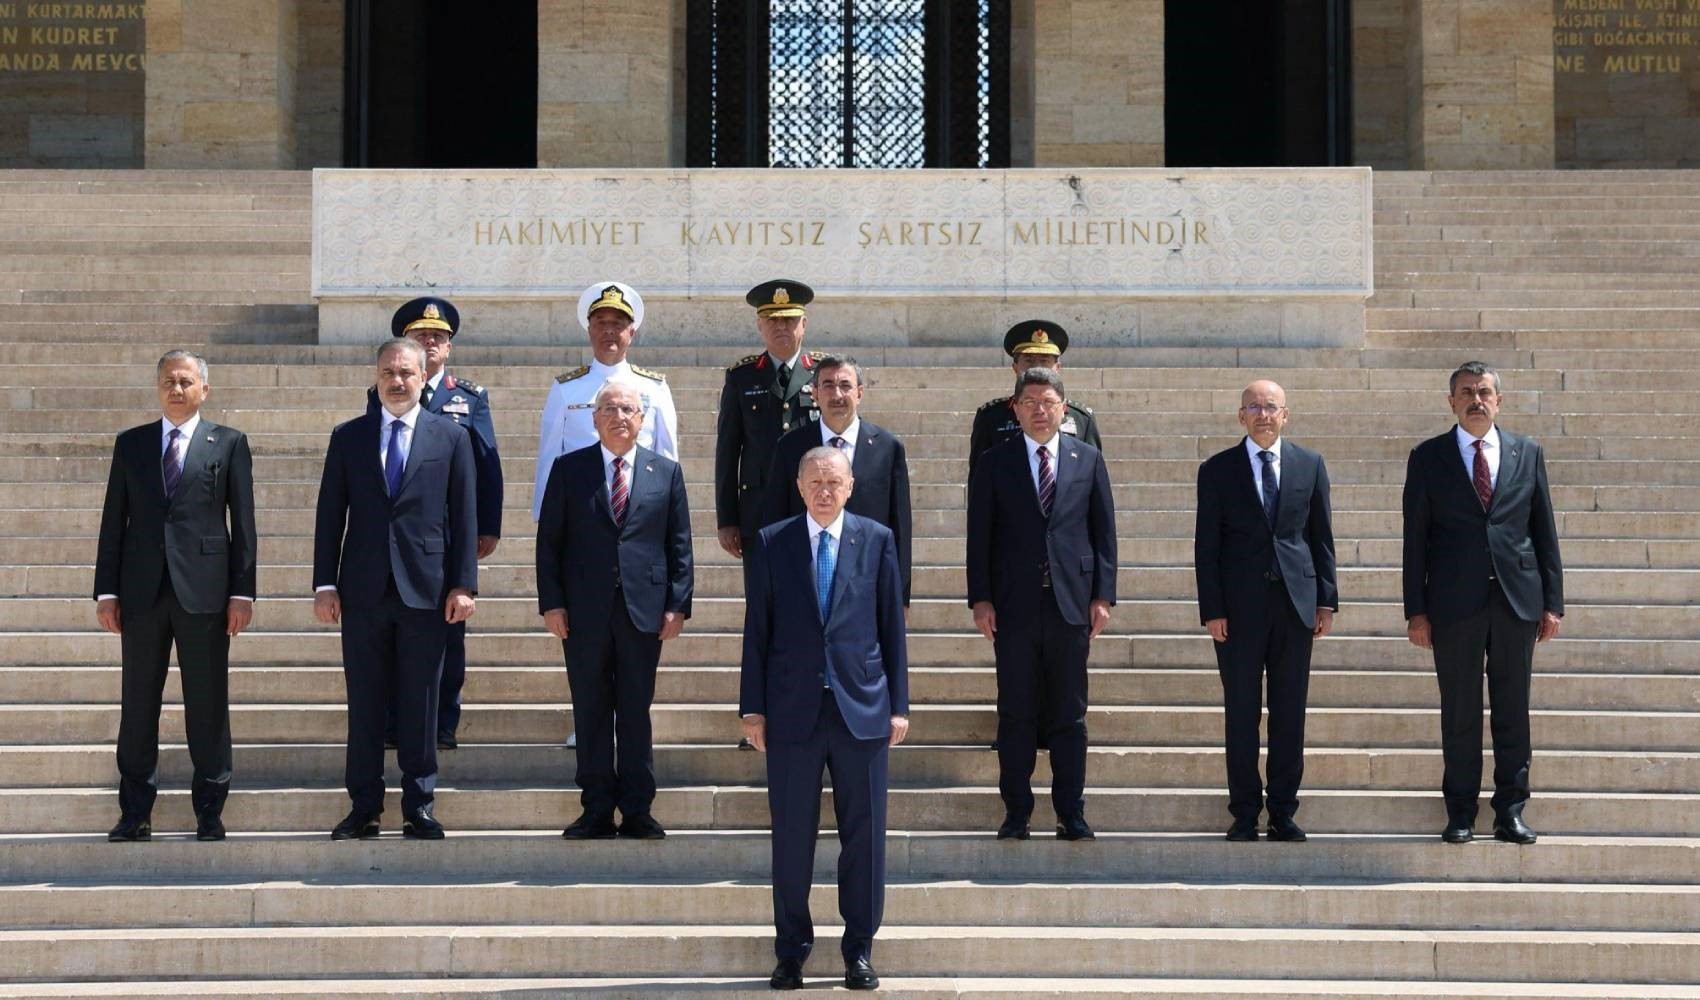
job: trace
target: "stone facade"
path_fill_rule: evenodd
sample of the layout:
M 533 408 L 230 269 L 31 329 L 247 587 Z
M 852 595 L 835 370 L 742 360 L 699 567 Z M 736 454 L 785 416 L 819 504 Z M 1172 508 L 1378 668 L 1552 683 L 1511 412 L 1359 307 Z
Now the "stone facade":
M 1404 169 L 1409 165 L 1406 117 L 1406 0 L 1353 0 L 1351 7 L 1352 31 L 1353 163 L 1383 169 Z
M 1025 89 L 1023 104 L 1030 110 L 1031 145 L 1012 146 L 1012 166 L 1163 166 L 1164 94 L 1163 1 L 1151 0 L 1018 0 L 1013 28 L 1012 92 Z
M 150 0 L 147 6 L 146 165 L 151 168 L 287 168 L 296 166 L 296 74 L 298 63 L 298 0 Z
M 675 6 L 670 0 L 640 4 L 616 0 L 540 0 L 538 7 L 538 167 L 666 167 L 683 159 L 683 145 L 673 142 L 675 64 L 684 61 L 683 45 L 676 49 Z
M 1554 167 L 1553 11 L 1551 0 L 1406 0 L 1406 85 L 1409 167 L 1416 169 L 1538 169 Z
M 111 4 L 91 10 L 70 7 L 49 8 L 27 3 L 0 3 L 0 167 L 136 167 L 142 162 L 145 9 L 141 3 Z

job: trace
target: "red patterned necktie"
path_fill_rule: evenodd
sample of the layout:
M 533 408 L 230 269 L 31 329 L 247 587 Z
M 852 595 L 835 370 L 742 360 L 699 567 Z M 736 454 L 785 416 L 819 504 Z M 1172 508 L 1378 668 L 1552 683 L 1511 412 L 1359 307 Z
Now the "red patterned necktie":
M 1040 446 L 1037 451 L 1039 461 L 1038 480 L 1038 497 L 1042 512 L 1046 517 L 1050 514 L 1055 492 L 1055 478 L 1048 450 L 1045 446 Z
M 611 489 L 611 504 L 613 517 L 617 525 L 623 525 L 625 517 L 629 493 L 629 488 L 622 470 L 624 466 L 623 459 L 619 457 L 615 457 L 612 462 L 614 473 L 613 483 Z
M 1475 491 L 1485 512 L 1490 506 L 1493 494 L 1493 487 L 1489 467 L 1485 453 L 1485 441 L 1479 439 L 1474 442 L 1475 450 L 1472 479 Z

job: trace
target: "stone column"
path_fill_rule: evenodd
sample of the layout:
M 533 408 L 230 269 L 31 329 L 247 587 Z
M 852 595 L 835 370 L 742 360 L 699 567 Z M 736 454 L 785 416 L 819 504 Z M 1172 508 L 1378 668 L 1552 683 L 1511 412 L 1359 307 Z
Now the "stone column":
M 675 4 L 662 2 L 632 3 L 627 0 L 538 0 L 538 167 L 664 167 L 674 165 L 674 158 Z
M 295 81 L 297 58 L 297 0 L 149 0 L 146 7 L 146 43 L 145 154 L 147 167 L 290 169 L 296 164 Z
M 1541 169 L 1554 167 L 1553 3 L 1549 0 L 1407 0 L 1406 57 L 1410 166 L 1415 169 Z
M 1162 166 L 1164 161 L 1164 45 L 1162 0 L 1016 0 L 1012 36 L 1012 110 L 1017 128 L 1012 129 L 1012 166 Z

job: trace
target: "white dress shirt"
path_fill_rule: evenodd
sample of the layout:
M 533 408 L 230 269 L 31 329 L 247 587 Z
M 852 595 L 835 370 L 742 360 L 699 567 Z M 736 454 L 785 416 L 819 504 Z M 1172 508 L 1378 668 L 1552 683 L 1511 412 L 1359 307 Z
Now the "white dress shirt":
M 859 434 L 860 419 L 859 415 L 854 417 L 842 434 L 837 434 L 830 429 L 824 420 L 819 423 L 821 433 L 822 445 L 832 447 L 831 442 L 834 437 L 842 437 L 846 445 L 841 449 L 848 463 L 853 467 L 856 444 Z
M 1281 471 L 1282 439 L 1278 437 L 1267 449 L 1262 448 L 1248 434 L 1244 440 L 1253 472 L 1255 494 L 1261 502 L 1263 486 L 1262 479 L 1264 464 L 1258 453 L 1265 450 L 1270 451 L 1275 456 L 1271 465 L 1275 478 L 1275 484 L 1278 491 L 1281 480 Z
M 811 580 L 818 580 L 818 556 L 819 536 L 824 530 L 830 537 L 829 548 L 836 558 L 839 552 L 844 520 L 842 510 L 836 519 L 826 526 L 819 525 L 812 512 L 807 514 L 806 520 L 809 536 L 809 545 L 811 556 Z
M 1059 441 L 1062 435 L 1055 433 L 1049 442 L 1040 442 L 1023 433 L 1023 437 L 1027 451 L 1030 474 L 1035 488 L 1036 497 L 1039 489 L 1039 461 L 1037 453 L 1039 447 L 1043 446 L 1048 449 L 1054 485 L 1058 476 Z
M 387 455 L 391 437 L 394 432 L 392 426 L 393 422 L 398 419 L 402 421 L 407 430 L 402 436 L 400 445 L 402 458 L 404 465 L 412 445 L 416 422 L 422 407 L 416 401 L 412 408 L 398 418 L 380 405 L 381 424 L 379 438 L 379 454 L 380 466 L 387 477 Z
M 1481 439 L 1484 443 L 1482 451 L 1486 458 L 1491 486 L 1496 489 L 1501 457 L 1500 436 L 1495 425 Z M 1477 439 L 1459 424 L 1455 429 L 1455 438 L 1465 467 L 1466 477 L 1474 482 L 1474 466 L 1476 451 L 1475 443 Z

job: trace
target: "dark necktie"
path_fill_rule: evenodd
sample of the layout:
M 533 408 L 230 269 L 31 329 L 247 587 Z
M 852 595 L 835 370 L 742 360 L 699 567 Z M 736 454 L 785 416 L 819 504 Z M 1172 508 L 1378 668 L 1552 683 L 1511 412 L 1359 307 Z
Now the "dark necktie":
M 831 446 L 841 451 L 845 450 L 848 446 L 847 440 L 840 436 L 833 436 L 829 442 Z
M 613 481 L 611 487 L 611 506 L 614 520 L 617 525 L 623 525 L 626 514 L 629 496 L 629 488 L 622 470 L 624 466 L 623 459 L 616 456 L 612 461 L 613 473 Z
M 433 395 L 433 389 L 431 384 L 427 381 L 423 385 L 420 398 L 421 405 L 428 406 Z
M 1039 462 L 1038 481 L 1038 498 L 1042 513 L 1047 517 L 1051 512 L 1055 489 L 1055 479 L 1048 448 L 1041 445 L 1037 450 Z
M 164 454 L 162 467 L 165 495 L 169 499 L 173 496 L 180 482 L 183 467 L 181 454 L 178 449 L 178 443 L 182 436 L 180 429 L 174 428 L 169 432 L 167 446 Z
M 1275 456 L 1270 450 L 1260 450 L 1258 456 L 1262 462 L 1261 481 L 1262 504 L 1266 519 L 1272 530 L 1275 526 L 1278 500 L 1278 485 L 1274 469 Z
M 1472 479 L 1475 491 L 1484 512 L 1490 507 L 1493 494 L 1493 486 L 1489 467 L 1485 454 L 1485 440 L 1478 439 L 1474 442 L 1475 452 L 1472 469 Z
M 385 459 L 385 476 L 387 492 L 392 498 L 398 493 L 402 478 L 405 462 L 402 447 L 402 436 L 406 429 L 406 424 L 400 419 L 394 419 L 391 425 L 391 432 Z
M 774 389 L 775 393 L 782 398 L 785 396 L 787 391 L 791 370 L 788 364 L 782 364 L 777 367 Z

